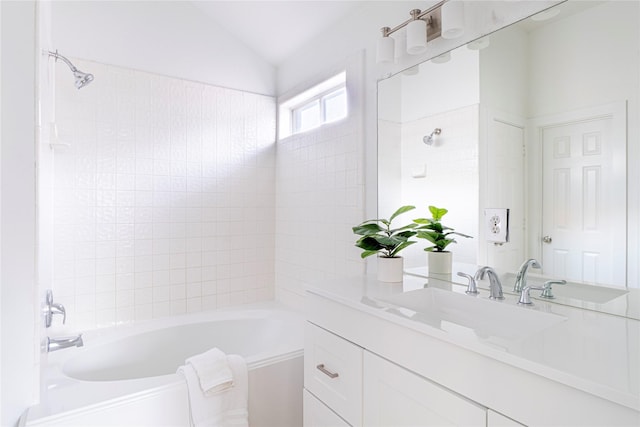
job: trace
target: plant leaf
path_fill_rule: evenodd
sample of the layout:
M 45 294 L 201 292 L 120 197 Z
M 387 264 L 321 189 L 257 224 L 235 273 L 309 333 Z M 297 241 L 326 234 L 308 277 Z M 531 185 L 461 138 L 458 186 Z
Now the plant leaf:
M 433 220 L 436 221 L 440 221 L 444 215 L 448 212 L 448 210 L 444 208 L 438 208 L 434 206 L 429 206 L 429 209 L 432 214 Z
M 363 259 L 369 257 L 369 256 L 377 254 L 379 252 L 376 250 L 368 250 L 363 252 L 362 251 L 361 258 Z
M 393 213 L 389 219 L 389 224 L 395 218 L 399 215 L 401 214 L 409 211 L 415 209 L 415 206 L 407 205 L 401 207 Z
M 407 241 L 399 245 L 393 250 L 390 252 L 390 256 L 393 257 L 399 252 L 405 248 L 417 242 L 413 241 Z
M 366 235 L 374 234 L 380 232 L 384 230 L 385 229 L 381 227 L 376 223 L 364 223 L 360 225 L 352 228 L 352 229 L 355 234 L 367 236 Z

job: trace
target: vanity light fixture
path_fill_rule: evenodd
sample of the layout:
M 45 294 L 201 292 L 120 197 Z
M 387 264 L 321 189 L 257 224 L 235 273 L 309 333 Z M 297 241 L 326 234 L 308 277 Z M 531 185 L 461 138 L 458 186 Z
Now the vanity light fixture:
M 398 58 L 402 57 L 402 52 L 395 52 L 396 47 L 406 47 L 406 52 L 413 55 L 421 54 L 425 52 L 427 47 L 427 42 L 441 36 L 441 12 L 443 5 L 455 0 L 444 0 L 424 11 L 418 9 L 414 9 L 410 11 L 411 18 L 394 27 L 384 27 L 381 29 L 382 33 L 382 37 L 378 39 L 377 50 L 377 63 L 388 63 L 393 61 L 394 57 Z M 405 39 L 401 42 L 396 42 L 391 35 L 406 27 L 406 31 L 396 34 L 398 38 L 404 37 Z
M 394 61 L 395 41 L 394 37 L 389 37 L 390 27 L 383 27 L 381 30 L 382 34 L 382 38 L 379 39 L 377 46 L 377 63 L 390 63 Z
M 446 39 L 454 39 L 460 37 L 464 34 L 464 3 L 460 0 L 451 0 L 443 4 L 441 13 L 442 17 L 442 23 L 441 36 Z
M 441 128 L 435 128 L 430 134 L 423 137 L 423 141 L 425 144 L 430 146 L 433 145 L 434 140 L 436 135 L 440 135 L 442 131 Z
M 406 31 L 406 36 L 407 52 L 412 55 L 423 54 L 427 48 L 427 40 L 426 36 L 427 32 L 427 23 L 425 20 L 417 18 L 420 14 L 420 9 L 414 9 L 410 11 L 413 20 L 407 24 Z

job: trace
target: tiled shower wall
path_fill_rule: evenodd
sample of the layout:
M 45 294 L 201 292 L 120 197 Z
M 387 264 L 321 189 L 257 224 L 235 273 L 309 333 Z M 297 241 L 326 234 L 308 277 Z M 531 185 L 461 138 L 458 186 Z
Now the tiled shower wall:
M 51 254 L 52 284 L 55 300 L 67 306 L 68 323 L 83 328 L 110 326 L 128 322 L 272 299 L 274 294 L 275 204 L 275 102 L 273 98 L 96 63 L 74 60 L 78 68 L 95 74 L 95 82 L 79 91 L 72 86 L 72 76 L 61 67 L 57 70 L 55 118 L 58 129 L 58 143 L 53 150 L 53 192 L 51 233 L 41 229 L 43 238 L 50 235 L 53 242 Z
M 336 278 L 362 275 L 365 266 L 360 257 L 360 250 L 354 246 L 356 239 L 350 228 L 363 221 L 364 195 L 362 139 L 359 114 L 351 109 L 349 118 L 338 123 L 326 125 L 318 129 L 289 137 L 278 142 L 277 169 L 277 188 L 276 287 L 278 300 L 303 309 L 304 284 L 323 285 Z

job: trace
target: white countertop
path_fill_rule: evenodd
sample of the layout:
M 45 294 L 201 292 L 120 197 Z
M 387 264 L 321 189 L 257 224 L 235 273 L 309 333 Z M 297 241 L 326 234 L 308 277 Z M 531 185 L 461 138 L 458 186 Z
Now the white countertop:
M 477 298 L 487 299 L 488 303 L 513 305 L 522 310 L 535 310 L 562 316 L 562 321 L 541 331 L 516 340 L 507 340 L 476 333 L 472 328 L 456 326 L 451 328 L 423 321 L 409 310 L 390 310 L 380 298 L 427 287 L 437 287 L 460 293 L 466 297 L 475 298 L 464 294 L 465 287 L 443 280 L 405 275 L 404 282 L 393 284 L 381 282 L 369 277 L 358 277 L 333 281 L 320 286 L 308 286 L 307 291 L 360 311 L 375 315 L 386 320 L 481 354 L 633 409 L 640 412 L 640 321 L 634 319 L 537 300 L 532 307 L 517 306 L 517 296 L 505 294 L 505 301 L 488 301 L 488 291 L 482 291 Z

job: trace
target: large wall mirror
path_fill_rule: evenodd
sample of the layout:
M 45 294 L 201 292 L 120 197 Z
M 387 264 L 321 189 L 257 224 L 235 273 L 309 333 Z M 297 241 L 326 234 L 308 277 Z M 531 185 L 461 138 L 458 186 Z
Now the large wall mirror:
M 410 204 L 418 207 L 415 217 L 429 217 L 428 204 L 449 209 L 442 222 L 461 232 L 475 236 L 451 246 L 455 262 L 492 266 L 514 272 L 527 257 L 541 260 L 544 275 L 584 283 L 621 287 L 638 287 L 639 250 L 640 150 L 639 110 L 640 74 L 639 2 L 631 1 L 568 1 L 553 7 L 556 14 L 547 12 L 544 20 L 530 18 L 378 82 L 378 128 L 379 216 L 386 217 L 400 206 Z M 486 212 L 490 208 L 509 208 L 509 242 L 501 244 L 494 242 Z M 418 268 L 426 264 L 424 245 L 417 244 L 405 250 L 405 268 Z

